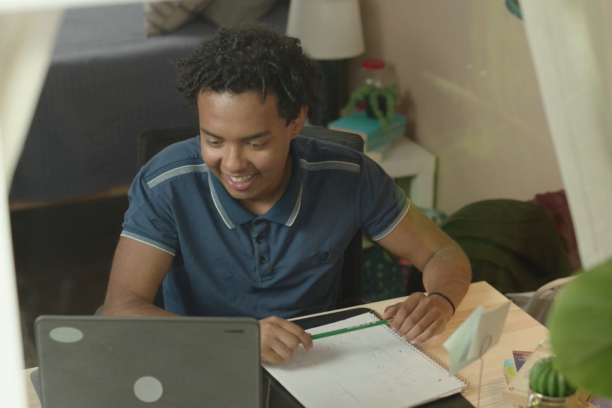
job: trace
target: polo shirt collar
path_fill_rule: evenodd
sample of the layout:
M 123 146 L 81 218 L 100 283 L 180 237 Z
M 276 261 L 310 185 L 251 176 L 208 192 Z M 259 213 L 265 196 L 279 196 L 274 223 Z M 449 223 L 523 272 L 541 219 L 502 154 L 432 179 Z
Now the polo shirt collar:
M 299 213 L 302 195 L 302 181 L 300 163 L 296 145 L 293 139 L 290 146 L 290 153 L 293 159 L 291 179 L 285 191 L 277 203 L 265 214 L 260 217 L 267 220 L 288 226 L 291 226 Z M 231 197 L 219 179 L 213 173 L 209 171 L 209 184 L 211 197 L 219 214 L 228 228 L 232 229 L 236 226 L 248 222 L 252 221 L 259 216 L 252 213 L 242 206 L 238 201 Z

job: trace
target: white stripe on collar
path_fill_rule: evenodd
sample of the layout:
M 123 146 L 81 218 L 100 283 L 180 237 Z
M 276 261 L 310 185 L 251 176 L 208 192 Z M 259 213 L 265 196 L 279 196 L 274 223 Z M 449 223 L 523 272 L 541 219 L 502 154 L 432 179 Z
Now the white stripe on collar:
M 301 168 L 311 171 L 326 170 L 342 170 L 360 173 L 360 165 L 354 163 L 339 161 L 331 161 L 313 162 L 309 162 L 303 159 L 300 159 L 300 164 Z
M 150 181 L 147 184 L 149 188 L 152 188 L 164 181 L 177 176 L 190 173 L 199 172 L 208 172 L 207 164 L 201 164 L 197 165 L 189 165 L 178 167 L 163 173 Z
M 303 184 L 301 182 L 300 184 L 300 188 L 296 202 L 296 203 L 292 212 L 289 218 L 285 224 L 287 226 L 291 227 L 293 224 L 299 213 L 301 206 L 302 192 L 303 188 Z
M 212 181 L 212 175 L 209 175 L 208 182 L 209 180 L 209 185 L 211 192 L 213 202 L 219 214 L 226 225 L 230 229 L 236 228 L 235 226 L 225 211 L 218 197 Z

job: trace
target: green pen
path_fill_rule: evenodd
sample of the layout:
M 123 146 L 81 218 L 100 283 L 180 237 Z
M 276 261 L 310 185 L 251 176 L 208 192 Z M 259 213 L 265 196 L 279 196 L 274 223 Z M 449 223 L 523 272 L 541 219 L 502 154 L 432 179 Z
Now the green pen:
M 392 319 L 385 320 L 381 320 L 374 322 L 350 327 L 331 331 L 317 334 L 311 336 L 312 340 L 328 337 L 336 335 L 364 329 L 390 323 L 394 320 Z

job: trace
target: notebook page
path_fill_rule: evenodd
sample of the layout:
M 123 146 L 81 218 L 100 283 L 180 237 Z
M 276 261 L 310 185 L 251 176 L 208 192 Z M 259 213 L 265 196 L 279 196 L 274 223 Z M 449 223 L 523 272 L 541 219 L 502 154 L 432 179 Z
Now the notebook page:
M 279 367 L 265 366 L 269 373 L 273 376 L 305 407 L 362 408 L 403 408 L 422 404 L 435 399 L 462 391 L 465 387 L 464 383 L 430 360 L 414 347 L 403 341 L 385 325 L 374 327 L 315 340 L 313 351 L 308 353 L 301 346 L 295 353 L 291 361 Z M 376 321 L 377 317 L 370 312 L 347 319 L 308 330 L 310 334 L 315 334 Z

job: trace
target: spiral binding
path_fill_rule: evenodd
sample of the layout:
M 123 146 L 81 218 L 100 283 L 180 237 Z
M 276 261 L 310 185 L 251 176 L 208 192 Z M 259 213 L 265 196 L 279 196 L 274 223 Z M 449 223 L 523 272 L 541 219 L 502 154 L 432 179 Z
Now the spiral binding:
M 386 326 L 386 329 L 393 335 L 409 346 L 415 349 L 419 353 L 427 360 L 437 365 L 448 373 L 449 367 L 438 357 L 432 353 L 421 347 L 416 345 L 411 344 L 402 337 L 396 333 L 391 330 L 389 326 Z M 454 377 L 466 386 L 466 390 L 468 386 L 469 388 L 470 382 L 466 378 L 459 374 L 455 374 Z M 381 321 L 382 317 L 377 311 L 371 309 L 370 313 L 377 317 Z

